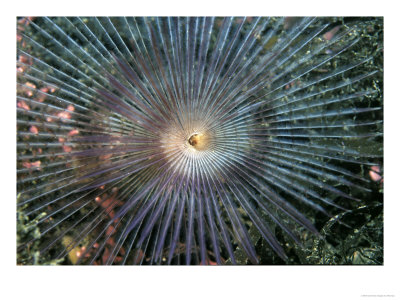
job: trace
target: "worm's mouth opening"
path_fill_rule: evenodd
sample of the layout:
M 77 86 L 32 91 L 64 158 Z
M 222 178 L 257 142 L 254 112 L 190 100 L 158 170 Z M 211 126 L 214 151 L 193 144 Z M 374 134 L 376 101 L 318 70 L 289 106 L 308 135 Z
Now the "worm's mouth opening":
M 202 133 L 201 133 L 196 132 L 189 136 L 189 137 L 187 141 L 190 146 L 194 149 L 200 151 L 207 149 L 208 145 L 208 139 L 206 135 Z

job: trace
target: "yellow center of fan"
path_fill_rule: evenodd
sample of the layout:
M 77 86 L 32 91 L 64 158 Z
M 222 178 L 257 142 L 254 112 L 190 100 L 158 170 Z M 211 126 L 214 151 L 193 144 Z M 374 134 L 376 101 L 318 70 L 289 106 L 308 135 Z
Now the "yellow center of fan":
M 190 146 L 191 146 L 196 150 L 200 151 L 205 150 L 208 144 L 207 137 L 207 136 L 201 133 L 194 133 L 188 138 L 188 142 Z

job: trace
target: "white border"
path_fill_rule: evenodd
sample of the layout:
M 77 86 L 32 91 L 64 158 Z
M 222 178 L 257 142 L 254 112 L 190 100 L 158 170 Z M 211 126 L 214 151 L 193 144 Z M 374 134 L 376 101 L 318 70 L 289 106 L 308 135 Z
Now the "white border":
M 1 115 L 1 191 L 6 191 L 0 195 L 1 231 L 0 251 L 1 265 L 0 295 L 5 299 L 163 299 L 170 297 L 176 299 L 346 299 L 366 299 L 361 295 L 395 295 L 389 299 L 399 299 L 400 293 L 395 274 L 399 274 L 400 247 L 398 239 L 400 200 L 397 180 L 399 167 L 395 154 L 398 150 L 400 112 L 398 83 L 400 71 L 398 62 L 400 58 L 398 16 L 394 5 L 388 5 L 381 1 L 279 1 L 212 1 L 133 1 L 86 1 L 25 1 L 3 2 L 3 15 L 1 20 L 1 71 Z M 140 15 L 340 15 L 385 16 L 385 22 L 385 120 L 385 208 L 384 223 L 385 229 L 384 266 L 267 266 L 243 267 L 16 267 L 15 232 L 15 151 L 15 119 L 15 17 L 27 15 L 128 15 Z

